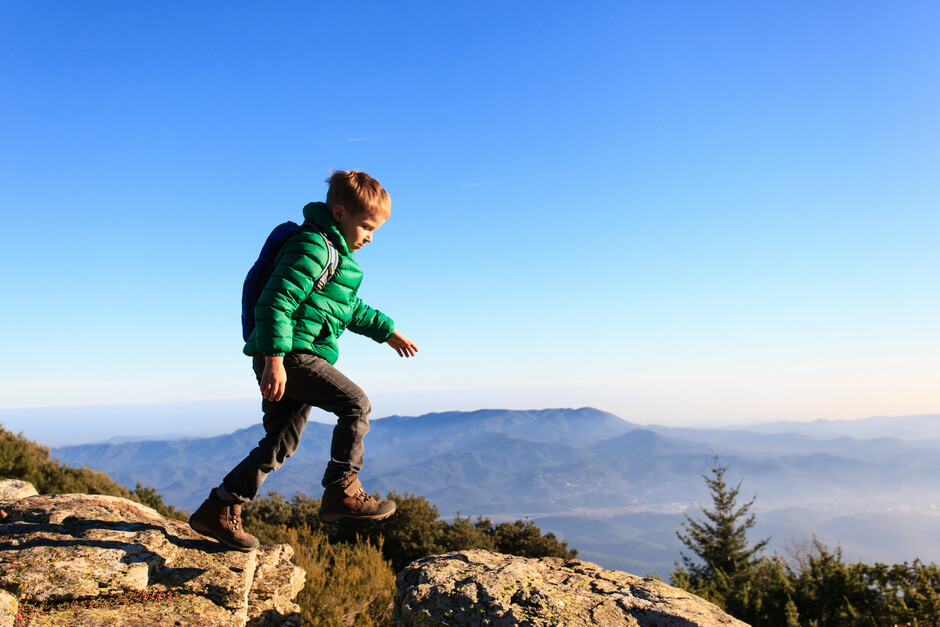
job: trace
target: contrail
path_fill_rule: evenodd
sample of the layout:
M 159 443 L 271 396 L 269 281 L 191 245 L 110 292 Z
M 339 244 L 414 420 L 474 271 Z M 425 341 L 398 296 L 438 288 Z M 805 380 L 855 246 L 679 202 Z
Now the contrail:
M 386 137 L 387 136 L 368 136 L 364 137 L 350 138 L 343 140 L 348 143 L 351 142 L 356 142 L 372 140 L 379 139 Z

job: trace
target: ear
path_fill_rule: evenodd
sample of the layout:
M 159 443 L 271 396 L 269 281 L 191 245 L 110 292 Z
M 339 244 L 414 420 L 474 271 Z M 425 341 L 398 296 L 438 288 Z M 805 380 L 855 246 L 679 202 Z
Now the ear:
M 345 207 L 342 205 L 335 205 L 331 211 L 332 216 L 336 222 L 340 222 L 345 214 Z

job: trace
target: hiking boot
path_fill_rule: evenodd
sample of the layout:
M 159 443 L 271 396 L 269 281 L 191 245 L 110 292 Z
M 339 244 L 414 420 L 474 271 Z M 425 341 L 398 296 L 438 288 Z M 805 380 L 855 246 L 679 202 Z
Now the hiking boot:
M 215 539 L 232 549 L 242 551 L 249 551 L 259 546 L 258 539 L 244 531 L 241 522 L 241 504 L 236 502 L 226 502 L 219 498 L 213 489 L 210 495 L 189 519 L 189 526 L 199 533 Z
M 364 491 L 356 472 L 344 479 L 329 485 L 324 491 L 318 516 L 323 522 L 334 522 L 343 518 L 378 520 L 386 519 L 396 511 L 396 504 L 390 500 L 378 500 Z

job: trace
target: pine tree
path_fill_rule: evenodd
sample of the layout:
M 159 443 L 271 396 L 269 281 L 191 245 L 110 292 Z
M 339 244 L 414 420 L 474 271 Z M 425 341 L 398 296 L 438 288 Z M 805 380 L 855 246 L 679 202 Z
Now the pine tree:
M 711 493 L 712 509 L 702 509 L 705 520 L 697 521 L 688 516 L 682 526 L 683 532 L 677 531 L 676 535 L 695 557 L 682 553 L 683 564 L 670 573 L 674 583 L 720 605 L 729 611 L 736 607 L 741 609 L 749 605 L 750 587 L 750 575 L 759 555 L 768 543 L 769 538 L 750 546 L 746 536 L 755 523 L 755 517 L 750 511 L 757 496 L 740 506 L 737 502 L 741 484 L 732 488 L 727 485 L 724 478 L 729 466 L 721 464 L 715 453 L 710 475 L 702 476 Z

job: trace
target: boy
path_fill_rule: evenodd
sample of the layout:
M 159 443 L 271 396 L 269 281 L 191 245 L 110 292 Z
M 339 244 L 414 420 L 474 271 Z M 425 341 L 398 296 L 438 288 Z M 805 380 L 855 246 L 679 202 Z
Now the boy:
M 305 226 L 286 242 L 277 257 L 277 264 L 255 307 L 255 325 L 243 352 L 251 356 L 263 399 L 265 437 L 211 492 L 207 500 L 193 514 L 188 522 L 195 531 L 215 538 L 232 549 L 250 551 L 260 543 L 241 527 L 241 506 L 254 498 L 266 477 L 296 451 L 312 405 L 336 414 L 338 420 L 333 432 L 330 459 L 321 483 L 324 487 L 319 517 L 328 523 L 343 518 L 383 520 L 395 513 L 395 503 L 388 500 L 379 501 L 364 491 L 357 477 L 363 463 L 363 437 L 369 429 L 370 403 L 363 390 L 332 366 L 338 358 L 337 338 L 346 328 L 391 346 L 404 358 L 419 352 L 415 345 L 395 330 L 393 321 L 356 297 L 363 275 L 352 254 L 369 242 L 390 214 L 390 198 L 380 184 L 366 173 L 357 171 L 337 171 L 330 176 L 326 203 L 310 203 L 304 207 Z M 330 281 L 317 292 L 312 287 L 327 262 L 329 251 L 322 237 L 328 237 L 339 253 L 339 263 Z

